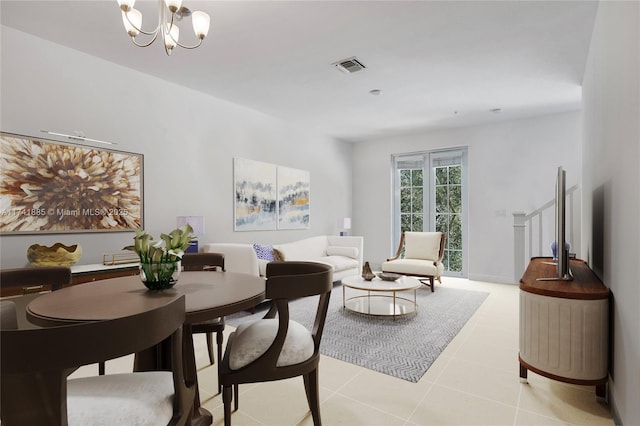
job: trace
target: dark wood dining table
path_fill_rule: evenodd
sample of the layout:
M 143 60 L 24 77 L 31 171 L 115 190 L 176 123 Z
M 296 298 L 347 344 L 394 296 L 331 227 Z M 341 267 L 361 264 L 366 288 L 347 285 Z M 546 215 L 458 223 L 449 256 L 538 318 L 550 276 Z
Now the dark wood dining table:
M 265 282 L 263 278 L 247 274 L 227 272 L 182 272 L 176 285 L 171 289 L 159 291 L 148 291 L 138 276 L 128 276 L 104 280 L 69 287 L 37 297 L 27 307 L 27 319 L 40 326 L 52 326 L 80 322 L 113 319 L 146 311 L 166 302 L 166 298 L 173 298 L 185 294 L 186 316 L 184 328 L 184 360 L 185 379 L 196 384 L 196 390 L 192 418 L 192 425 L 208 425 L 212 423 L 212 414 L 200 406 L 199 392 L 197 389 L 197 372 L 193 347 L 192 324 L 252 308 L 265 299 Z M 154 369 L 167 369 L 170 361 L 161 355 L 167 350 L 160 345 L 140 354 L 136 354 L 135 369 L 139 371 Z

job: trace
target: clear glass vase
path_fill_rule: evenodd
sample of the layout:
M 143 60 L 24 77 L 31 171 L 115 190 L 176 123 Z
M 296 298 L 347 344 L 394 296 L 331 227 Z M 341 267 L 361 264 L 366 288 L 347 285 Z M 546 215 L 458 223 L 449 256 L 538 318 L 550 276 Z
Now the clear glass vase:
M 173 287 L 177 281 L 181 270 L 181 263 L 180 259 L 175 261 L 161 262 L 150 262 L 140 263 L 139 267 L 140 271 L 140 277 L 144 285 L 151 290 L 161 290 Z

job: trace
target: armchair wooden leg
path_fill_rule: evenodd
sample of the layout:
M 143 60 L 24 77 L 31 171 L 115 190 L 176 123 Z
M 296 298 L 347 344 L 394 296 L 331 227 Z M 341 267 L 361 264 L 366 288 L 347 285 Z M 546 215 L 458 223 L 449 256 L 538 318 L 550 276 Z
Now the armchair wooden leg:
M 430 277 L 428 278 L 420 278 L 419 281 L 423 284 L 429 287 L 430 287 L 431 291 L 434 292 L 434 277 Z

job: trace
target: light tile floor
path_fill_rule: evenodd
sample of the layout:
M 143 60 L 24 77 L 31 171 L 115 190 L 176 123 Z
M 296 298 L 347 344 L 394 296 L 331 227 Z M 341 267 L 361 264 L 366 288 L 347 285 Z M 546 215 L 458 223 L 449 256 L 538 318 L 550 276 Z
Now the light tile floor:
M 488 291 L 489 296 L 418 383 L 412 383 L 324 356 L 320 360 L 321 414 L 324 425 L 551 425 L 614 425 L 609 409 L 605 402 L 596 399 L 594 387 L 577 386 L 553 381 L 530 372 L 528 384 L 520 383 L 518 373 L 518 287 L 514 285 L 495 284 L 445 277 L 441 286 Z M 296 378 L 284 381 L 240 386 L 240 409 L 232 415 L 233 425 L 312 425 L 302 381 Z M 217 393 L 216 366 L 208 366 L 204 335 L 196 335 L 195 346 L 202 405 L 213 413 L 215 426 L 223 424 L 221 396 Z M 131 356 L 107 362 L 107 373 L 125 371 L 132 367 Z M 74 375 L 96 374 L 96 366 L 89 366 L 77 371 Z M 233 329 L 227 326 L 226 334 Z

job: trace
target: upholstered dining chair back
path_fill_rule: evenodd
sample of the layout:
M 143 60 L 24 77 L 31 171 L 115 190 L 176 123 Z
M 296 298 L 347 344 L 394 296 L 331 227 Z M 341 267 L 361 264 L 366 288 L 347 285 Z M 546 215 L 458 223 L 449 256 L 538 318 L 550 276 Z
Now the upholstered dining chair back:
M 0 283 L 1 293 L 3 297 L 8 296 L 16 304 L 17 322 L 18 326 L 22 328 L 27 328 L 32 327 L 31 323 L 27 320 L 25 313 L 27 304 L 40 295 L 40 293 L 51 290 L 55 291 L 71 284 L 72 278 L 71 270 L 69 267 L 55 266 L 49 267 L 30 267 L 0 270 Z
M 263 319 L 241 324 L 229 338 L 224 358 L 220 368 L 220 379 L 223 386 L 224 420 L 226 426 L 231 424 L 231 402 L 235 398 L 235 410 L 238 410 L 238 384 L 280 380 L 302 375 L 304 380 L 305 389 L 314 424 L 321 425 L 318 392 L 318 367 L 320 356 L 319 350 L 329 304 L 333 282 L 332 269 L 329 265 L 313 262 L 291 261 L 277 261 L 266 264 L 266 298 L 271 300 L 271 308 Z M 319 295 L 313 326 L 309 329 L 290 318 L 289 300 Z M 286 407 L 285 400 L 282 407 Z
M 54 266 L 48 267 L 31 267 L 0 270 L 0 286 L 2 289 L 13 288 L 21 288 L 23 294 L 48 290 L 54 291 L 62 288 L 63 286 L 71 284 L 72 273 L 70 267 Z
M 182 328 L 185 317 L 185 296 L 175 297 L 167 296 L 166 303 L 146 312 L 116 319 L 45 328 L 1 330 L 0 363 L 0 415 L 3 426 L 22 425 L 155 424 L 184 424 L 189 415 L 196 389 L 185 384 L 182 361 Z M 115 374 L 67 380 L 68 374 L 76 367 L 141 351 L 166 340 L 171 345 L 172 371 Z
M 182 266 L 185 271 L 200 271 L 213 269 L 214 271 L 218 268 L 223 271 L 225 270 L 224 265 L 224 255 L 219 253 L 185 253 L 182 257 Z
M 214 364 L 215 360 L 213 338 L 213 333 L 216 333 L 216 339 L 218 359 L 220 361 L 222 356 L 224 337 L 225 321 L 224 317 L 218 317 L 203 322 L 192 324 L 192 334 L 205 333 L 210 366 Z M 225 271 L 224 254 L 218 253 L 185 253 L 182 258 L 182 266 L 185 271 L 213 271 L 218 270 Z M 218 377 L 218 391 L 221 391 L 220 379 Z
M 426 284 L 434 291 L 434 278 L 441 282 L 441 275 L 444 271 L 444 266 L 442 262 L 444 254 L 446 234 L 439 232 L 425 232 L 407 231 L 402 233 L 397 251 L 394 257 L 387 259 L 381 266 L 381 271 L 426 278 L 420 281 Z

